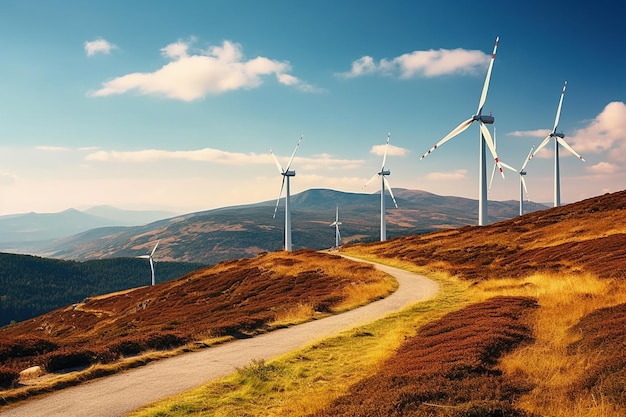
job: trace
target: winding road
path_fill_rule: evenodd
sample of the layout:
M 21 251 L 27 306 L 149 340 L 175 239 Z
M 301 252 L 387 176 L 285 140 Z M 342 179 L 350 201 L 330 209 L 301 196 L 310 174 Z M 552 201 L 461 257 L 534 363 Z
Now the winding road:
M 221 345 L 153 362 L 145 366 L 82 384 L 0 409 L 0 417 L 20 416 L 57 417 L 101 417 L 122 416 L 145 405 L 175 394 L 189 390 L 217 378 L 228 375 L 256 360 L 266 360 L 310 344 L 320 339 L 331 336 L 343 331 L 369 323 L 420 301 L 433 297 L 439 289 L 438 284 L 428 278 L 396 268 L 375 264 L 377 268 L 395 277 L 399 283 L 399 289 L 387 297 L 351 311 L 271 332 L 248 339 L 237 340 Z

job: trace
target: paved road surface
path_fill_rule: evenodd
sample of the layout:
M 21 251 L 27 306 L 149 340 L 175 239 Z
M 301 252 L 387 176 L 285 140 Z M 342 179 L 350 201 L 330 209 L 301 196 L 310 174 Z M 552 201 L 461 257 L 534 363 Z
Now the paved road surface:
M 438 285 L 427 278 L 399 269 L 377 264 L 378 268 L 396 277 L 399 283 L 399 289 L 388 297 L 351 311 L 264 334 L 248 339 L 237 340 L 221 345 L 154 362 L 145 366 L 62 390 L 7 408 L 0 409 L 0 416 L 43 417 L 101 417 L 122 416 L 144 405 L 199 386 L 213 379 L 228 375 L 256 360 L 268 359 L 308 345 L 318 340 L 351 328 L 369 323 L 417 302 L 434 296 L 438 290 Z

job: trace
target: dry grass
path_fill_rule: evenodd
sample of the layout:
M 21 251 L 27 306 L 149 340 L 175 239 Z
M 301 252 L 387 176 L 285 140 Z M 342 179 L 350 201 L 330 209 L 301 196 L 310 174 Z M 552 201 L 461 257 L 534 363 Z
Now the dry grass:
M 370 266 L 353 262 L 338 256 L 303 250 L 291 253 L 281 252 L 263 254 L 256 258 L 225 262 L 166 283 L 94 298 L 77 306 L 60 309 L 34 319 L 0 329 L 0 358 L 5 369 L 17 371 L 38 365 L 49 372 L 46 377 L 37 379 L 41 383 L 2 391 L 5 401 L 77 383 L 131 366 L 136 366 L 192 348 L 250 335 L 336 313 L 384 297 L 398 287 L 394 279 Z M 56 371 L 76 367 L 82 371 L 51 378 Z

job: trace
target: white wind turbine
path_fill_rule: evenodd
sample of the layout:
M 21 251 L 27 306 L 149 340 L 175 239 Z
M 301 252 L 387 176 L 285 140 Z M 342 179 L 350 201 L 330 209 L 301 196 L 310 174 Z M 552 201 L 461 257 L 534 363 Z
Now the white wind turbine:
M 481 115 L 486 98 L 497 47 L 499 40 L 497 36 L 493 51 L 483 87 L 476 114 L 460 124 L 423 155 L 420 159 L 424 158 L 444 143 L 466 130 L 473 122 L 478 121 L 480 130 L 479 141 L 479 204 L 478 225 L 485 225 L 487 222 L 487 180 L 485 150 L 485 143 L 488 147 L 502 176 L 504 177 L 502 167 L 496 152 L 495 146 L 488 129 L 485 124 L 494 124 L 494 117 L 490 115 Z
M 290 170 L 291 164 L 294 158 L 296 152 L 304 136 L 301 135 L 285 169 L 283 169 L 270 148 L 270 152 L 278 168 L 279 173 L 283 177 L 273 217 L 275 218 L 281 196 L 286 183 L 285 210 L 285 227 L 284 250 L 287 251 L 292 251 L 291 226 L 290 199 L 290 177 L 294 177 L 297 172 Z
M 527 173 L 524 170 L 531 157 L 534 148 L 534 144 L 530 150 L 519 171 L 505 163 L 501 162 L 502 166 L 506 168 L 519 174 L 520 182 L 520 199 L 519 214 L 521 217 L 524 213 L 524 193 L 525 191 L 528 200 L 528 192 L 526 184 L 524 177 Z
M 385 208 L 385 188 L 387 188 L 391 197 L 396 208 L 398 208 L 395 198 L 393 195 L 392 190 L 386 177 L 392 173 L 388 170 L 385 170 L 385 166 L 390 137 L 390 133 L 389 132 L 387 139 L 382 163 L 381 170 L 376 174 L 363 186 L 364 188 L 371 182 L 379 176 L 380 176 L 381 180 L 381 208 L 380 231 L 380 241 L 386 241 L 386 231 Z
M 337 247 L 341 246 L 341 237 L 339 227 L 339 226 L 343 223 L 339 222 L 338 211 L 338 205 L 336 208 L 336 218 L 334 222 L 329 225 L 332 226 L 330 227 L 335 226 L 335 247 Z
M 552 131 L 537 148 L 529 158 L 533 158 L 537 153 L 540 150 L 553 138 L 555 139 L 554 170 L 554 207 L 560 206 L 560 178 L 559 155 L 559 144 L 561 145 L 574 155 L 584 162 L 584 158 L 577 153 L 564 139 L 565 135 L 561 132 L 557 133 L 556 131 L 558 126 L 563 100 L 567 84 L 567 81 L 565 81 L 562 91 L 556 115 L 554 126 Z
M 155 252 L 158 246 L 159 242 L 158 240 L 153 249 L 149 255 L 142 255 L 137 257 L 137 258 L 148 259 L 150 264 L 151 270 L 151 285 L 154 286 L 155 284 L 155 272 L 153 258 Z

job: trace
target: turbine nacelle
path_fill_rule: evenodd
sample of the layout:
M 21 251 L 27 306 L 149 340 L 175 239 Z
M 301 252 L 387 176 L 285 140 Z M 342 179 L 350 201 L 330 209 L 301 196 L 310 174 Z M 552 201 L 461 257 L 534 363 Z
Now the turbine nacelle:
M 564 133 L 562 132 L 555 132 L 550 135 L 552 137 L 558 137 L 562 139 L 565 137 Z
M 489 115 L 477 115 L 473 116 L 473 120 L 476 121 L 480 121 L 485 124 L 494 124 L 495 120 L 495 119 L 491 114 Z
M 292 170 L 287 170 L 289 171 L 282 172 L 281 175 L 285 176 L 289 176 L 292 177 L 296 175 L 296 172 Z
M 527 172 L 523 170 L 522 169 L 519 173 L 519 175 L 523 176 L 527 175 Z
M 390 170 L 382 170 L 377 174 L 380 175 L 387 176 L 391 174 Z

